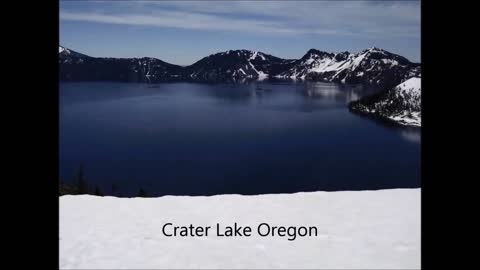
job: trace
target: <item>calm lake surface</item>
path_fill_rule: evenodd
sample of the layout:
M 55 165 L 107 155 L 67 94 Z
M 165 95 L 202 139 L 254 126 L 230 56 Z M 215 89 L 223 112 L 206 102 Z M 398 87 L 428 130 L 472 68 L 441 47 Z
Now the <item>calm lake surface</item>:
M 420 186 L 420 129 L 391 128 L 371 119 L 348 112 L 347 103 L 371 92 L 361 87 L 311 82 L 264 82 L 244 84 L 212 84 L 188 83 L 143 84 L 99 82 L 95 83 L 60 83 L 60 177 L 66 182 L 73 182 L 81 163 L 83 164 L 85 177 L 90 184 L 98 186 L 103 193 L 121 196 L 135 196 L 141 187 L 150 195 L 195 195 L 288 193 L 304 191 L 364 190 L 394 188 L 412 188 Z

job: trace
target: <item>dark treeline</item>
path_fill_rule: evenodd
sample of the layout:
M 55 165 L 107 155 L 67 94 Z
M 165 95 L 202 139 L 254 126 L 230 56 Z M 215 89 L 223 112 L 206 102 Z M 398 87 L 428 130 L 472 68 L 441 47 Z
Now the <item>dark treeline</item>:
M 112 196 L 120 196 L 119 188 L 116 183 L 112 183 L 111 188 L 111 192 L 105 193 L 96 185 L 90 185 L 85 177 L 84 168 L 83 164 L 81 164 L 76 175 L 75 180 L 71 183 L 66 183 L 61 179 L 59 179 L 59 196 L 66 195 L 86 195 L 103 196 L 107 195 Z M 137 197 L 149 197 L 147 191 L 141 186 L 136 196 Z

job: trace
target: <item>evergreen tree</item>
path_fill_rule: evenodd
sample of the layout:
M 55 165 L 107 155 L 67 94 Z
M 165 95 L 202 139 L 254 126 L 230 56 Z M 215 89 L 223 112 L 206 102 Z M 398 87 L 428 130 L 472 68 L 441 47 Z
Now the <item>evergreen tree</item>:
M 84 171 L 83 164 L 81 164 L 77 175 L 77 194 L 88 194 L 89 192 L 88 184 L 87 183 L 84 176 Z
M 147 197 L 147 195 L 146 191 L 142 188 L 141 187 L 138 193 L 137 197 Z
M 112 193 L 112 195 L 116 195 L 117 191 L 118 191 L 118 187 L 116 183 L 112 183 L 111 189 Z
M 63 195 L 64 191 L 64 184 L 61 178 L 59 178 L 59 194 L 60 196 Z
M 95 188 L 94 195 L 97 196 L 104 196 L 99 187 L 97 186 L 95 186 Z

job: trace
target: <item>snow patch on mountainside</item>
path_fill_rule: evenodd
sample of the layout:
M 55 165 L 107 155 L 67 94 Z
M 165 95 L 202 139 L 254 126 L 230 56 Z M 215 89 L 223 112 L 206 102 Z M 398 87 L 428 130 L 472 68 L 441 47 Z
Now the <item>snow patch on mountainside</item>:
M 420 265 L 420 189 L 394 189 L 373 191 L 314 192 L 306 193 L 261 195 L 257 196 L 225 195 L 206 197 L 168 196 L 157 198 L 128 198 L 100 197 L 84 195 L 60 197 L 60 238 L 60 269 L 190 269 L 195 268 L 212 269 L 251 268 L 274 269 L 306 268 L 323 269 L 418 269 Z M 288 241 L 287 237 L 259 237 L 256 230 L 258 225 L 264 222 L 276 226 L 315 226 L 319 229 L 316 237 L 298 237 L 293 241 Z M 178 225 L 212 226 L 208 237 L 167 237 L 162 234 L 162 226 L 168 222 Z M 216 224 L 232 227 L 235 221 L 240 226 L 252 226 L 252 237 L 216 237 Z
M 406 101 L 413 102 L 414 107 L 415 106 L 420 106 L 421 88 L 421 78 L 419 78 L 413 77 L 415 78 L 411 78 L 400 84 L 395 88 L 397 95 Z
M 406 110 L 400 114 L 389 116 L 389 118 L 401 124 L 408 125 L 417 126 L 421 126 L 421 78 L 411 78 L 397 86 L 394 90 L 396 94 L 396 98 L 402 101 L 404 106 L 412 109 Z
M 388 118 L 400 124 L 408 126 L 416 126 L 420 127 L 421 125 L 421 113 L 419 112 L 403 112 L 405 113 L 397 114 L 392 116 L 388 116 Z
M 254 60 L 258 57 L 259 57 L 263 60 L 266 60 L 264 55 L 263 54 L 263 53 L 256 51 L 250 51 L 251 55 L 249 59 L 250 60 Z
M 354 111 L 362 113 L 375 115 L 384 118 L 389 119 L 399 124 L 409 126 L 421 126 L 421 78 L 417 77 L 413 77 L 401 83 L 392 89 L 376 95 L 363 98 L 357 101 L 350 103 L 349 108 Z
M 59 46 L 59 53 L 68 54 L 66 55 L 71 54 L 71 51 L 68 49 L 62 46 Z

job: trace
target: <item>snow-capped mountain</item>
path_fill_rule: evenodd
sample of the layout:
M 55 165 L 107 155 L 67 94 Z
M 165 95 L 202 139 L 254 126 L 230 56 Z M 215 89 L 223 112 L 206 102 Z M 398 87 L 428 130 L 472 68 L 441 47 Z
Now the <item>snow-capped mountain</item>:
M 59 46 L 59 55 L 63 57 L 68 57 L 66 56 L 75 57 L 88 57 L 88 56 L 74 51 L 69 49 L 62 46 Z
M 340 54 L 336 57 L 336 54 L 332 53 L 323 52 L 315 49 L 310 49 L 301 59 L 297 60 L 291 68 L 284 71 L 277 75 L 275 77 L 282 78 L 305 79 L 307 75 L 313 72 L 324 72 L 333 71 L 338 68 L 338 61 L 334 60 L 337 58 L 342 58 L 343 54 Z
M 347 83 L 360 83 L 379 86 L 389 88 L 394 86 L 401 81 L 411 77 L 418 76 L 421 72 L 420 65 L 412 62 L 403 57 L 378 48 L 373 47 L 357 53 L 342 52 L 338 53 L 328 53 L 313 49 L 309 50 L 293 67 L 275 76 L 279 78 L 306 79 L 324 81 Z
M 248 50 L 229 50 L 229 51 L 213 54 L 202 59 L 190 66 L 186 68 L 188 78 L 206 80 L 214 79 L 241 78 L 252 78 L 263 79 L 267 78 L 273 74 L 277 74 L 293 64 L 295 60 L 289 60 L 283 59 L 260 52 Z
M 359 113 L 371 115 L 392 121 L 402 125 L 413 126 L 421 126 L 421 78 L 417 77 L 412 77 L 393 88 L 393 89 L 381 92 L 375 95 L 364 97 L 357 101 L 352 102 L 348 105 L 350 110 Z
M 107 58 L 91 57 L 60 46 L 59 51 L 60 80 L 65 81 L 114 81 L 137 82 L 155 82 L 175 80 L 180 79 L 183 75 L 184 69 L 180 66 L 167 63 L 158 59 L 145 57 L 143 58 Z
M 412 77 L 419 77 L 421 73 L 420 64 L 414 63 L 403 57 L 377 48 L 371 48 L 354 54 L 349 52 L 333 53 L 324 52 L 314 49 L 309 50 L 301 59 L 283 59 L 257 51 L 247 50 L 231 50 L 210 55 L 189 66 L 184 67 L 167 63 L 155 58 L 103 58 L 91 57 L 60 46 L 59 49 L 60 79 L 73 81 L 78 80 L 104 80 L 146 82 L 156 82 L 174 80 L 199 80 L 204 81 L 238 79 L 263 79 L 270 78 L 299 79 L 345 83 L 358 83 L 372 85 L 386 89 L 393 87 L 402 81 Z
M 89 58 L 89 56 L 85 55 L 69 49 L 62 46 L 59 46 L 59 57 L 60 63 L 82 63 L 85 58 Z

